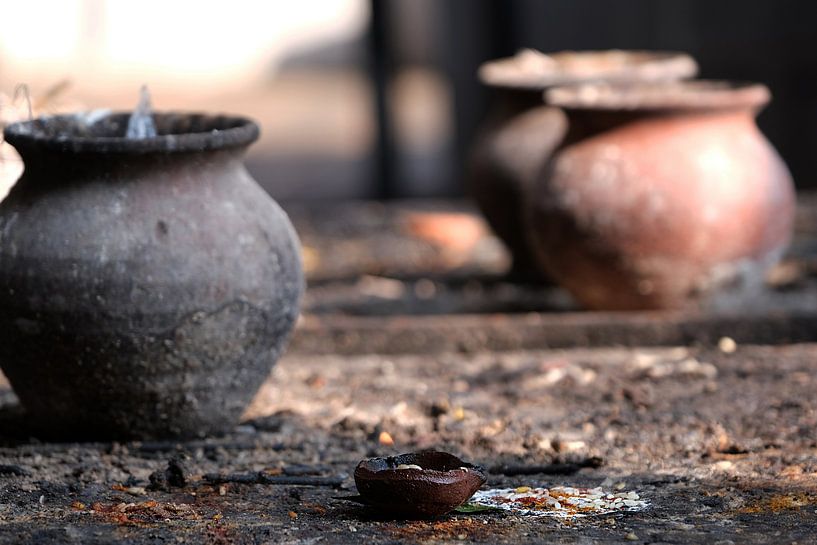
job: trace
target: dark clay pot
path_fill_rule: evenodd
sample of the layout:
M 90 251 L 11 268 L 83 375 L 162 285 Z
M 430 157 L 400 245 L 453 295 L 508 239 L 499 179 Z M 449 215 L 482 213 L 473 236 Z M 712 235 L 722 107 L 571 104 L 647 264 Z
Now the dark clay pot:
M 765 273 L 780 258 L 792 234 L 796 198 L 791 178 L 781 158 L 757 128 L 754 117 L 770 98 L 765 86 L 696 81 L 622 87 L 595 85 L 549 90 L 548 101 L 566 110 L 571 130 L 537 182 L 531 196 L 531 233 L 539 264 L 584 306 L 593 309 L 667 309 L 697 306 L 729 308 L 741 304 L 761 287 Z
M 355 471 L 354 476 L 358 491 L 367 504 L 389 514 L 411 518 L 428 518 L 446 514 L 467 501 L 486 481 L 483 469 L 465 462 L 450 453 L 435 451 L 422 451 L 403 455 L 367 459 L 360 462 Z M 400 469 L 400 465 L 416 465 L 423 469 Z
M 251 178 L 241 163 L 244 151 L 258 136 L 258 126 L 244 118 L 171 113 L 154 115 L 159 136 L 142 140 L 123 138 L 129 115 L 119 113 L 91 125 L 74 116 L 48 117 L 6 127 L 5 139 L 21 153 L 26 171 L 0 206 L 0 364 L 28 413 L 44 433 L 71 438 L 142 438 L 187 437 L 222 432 L 235 424 L 281 352 L 296 319 L 303 286 L 298 240 L 284 212 Z
M 649 81 L 672 80 L 694 76 L 698 69 L 695 61 L 687 55 L 675 53 L 626 51 L 564 52 L 548 55 L 525 49 L 514 57 L 489 62 L 481 66 L 479 75 L 482 82 L 492 88 L 494 95 L 493 105 L 477 136 L 469 165 L 469 190 L 494 231 L 510 250 L 513 258 L 512 276 L 521 280 L 542 280 L 542 275 L 535 265 L 527 238 L 524 212 L 527 195 L 536 176 L 567 132 L 567 120 L 562 110 L 545 104 L 541 92 L 555 86 L 594 81 Z

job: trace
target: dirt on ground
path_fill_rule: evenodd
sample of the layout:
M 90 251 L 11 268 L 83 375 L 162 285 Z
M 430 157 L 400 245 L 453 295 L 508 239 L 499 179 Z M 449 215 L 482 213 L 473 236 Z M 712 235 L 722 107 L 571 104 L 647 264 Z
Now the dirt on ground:
M 817 262 L 817 208 L 806 198 L 798 220 L 798 235 L 788 260 L 773 273 L 765 294 L 737 313 L 582 313 L 564 292 L 546 284 L 521 284 L 504 277 L 508 257 L 471 210 L 461 205 L 352 203 L 289 210 L 302 239 L 309 287 L 301 320 L 288 350 L 259 392 L 240 425 L 226 436 L 186 441 L 55 443 L 34 437 L 12 391 L 0 374 L 0 544 L 203 543 L 207 544 L 422 543 L 791 543 L 817 543 Z M 576 486 L 635 492 L 650 505 L 642 511 L 564 520 L 528 517 L 502 512 L 457 513 L 426 521 L 396 520 L 348 499 L 357 494 L 351 472 L 362 458 L 427 449 L 442 449 L 487 468 L 487 487 Z
M 780 346 L 738 346 L 731 354 L 716 348 L 597 349 L 492 353 L 382 356 L 288 355 L 280 362 L 250 408 L 242 425 L 226 437 L 184 442 L 53 444 L 26 438 L 11 394 L 5 389 L 0 467 L 0 543 L 349 543 L 446 542 L 525 543 L 811 543 L 817 533 L 817 344 Z M 389 520 L 370 508 L 337 498 L 356 494 L 351 472 L 362 457 L 433 448 L 443 449 L 486 467 L 490 476 L 486 487 L 576 485 L 635 491 L 651 505 L 642 512 L 564 521 L 499 513 L 452 514 L 432 521 Z M 213 473 L 259 482 L 216 482 Z M 174 470 L 183 480 L 166 479 Z

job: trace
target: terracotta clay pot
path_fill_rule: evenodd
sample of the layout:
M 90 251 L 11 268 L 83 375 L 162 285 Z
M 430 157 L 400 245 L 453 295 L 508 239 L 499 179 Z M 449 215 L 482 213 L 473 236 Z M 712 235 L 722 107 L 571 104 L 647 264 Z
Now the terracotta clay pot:
M 583 305 L 592 309 L 655 309 L 738 304 L 762 285 L 765 272 L 780 258 L 792 235 L 795 197 L 792 181 L 783 161 L 755 125 L 755 113 L 770 100 L 768 90 L 761 85 L 695 81 L 623 87 L 593 85 L 549 90 L 548 101 L 566 110 L 570 123 L 569 133 L 538 180 L 531 196 L 531 233 L 539 264 Z
M 531 50 L 523 50 L 514 57 L 488 62 L 479 69 L 480 80 L 494 90 L 494 103 L 478 133 L 469 164 L 469 189 L 495 233 L 510 249 L 513 260 L 512 277 L 523 280 L 541 280 L 541 273 L 535 266 L 527 238 L 523 212 L 528 191 L 537 174 L 564 136 L 567 129 L 567 121 L 561 109 L 545 105 L 541 92 L 555 86 L 594 81 L 650 81 L 673 80 L 695 76 L 697 69 L 695 61 L 685 54 L 673 53 L 626 51 L 564 52 L 547 55 Z
M 248 119 L 190 114 L 155 114 L 158 137 L 136 140 L 123 138 L 129 115 L 117 114 L 92 123 L 74 115 L 43 118 L 6 127 L 4 138 L 20 152 L 25 165 L 24 174 L 0 206 L 0 364 L 28 413 L 44 433 L 71 438 L 150 438 L 195 436 L 221 432 L 235 424 L 281 352 L 297 316 L 303 287 L 298 240 L 285 214 L 251 178 L 241 164 L 245 149 L 258 137 L 258 127 Z
M 446 514 L 465 502 L 485 483 L 486 478 L 481 468 L 465 462 L 450 453 L 436 451 L 423 451 L 395 456 L 374 458 L 361 461 L 354 472 L 355 483 L 359 493 L 368 505 L 390 514 L 411 518 L 428 518 Z

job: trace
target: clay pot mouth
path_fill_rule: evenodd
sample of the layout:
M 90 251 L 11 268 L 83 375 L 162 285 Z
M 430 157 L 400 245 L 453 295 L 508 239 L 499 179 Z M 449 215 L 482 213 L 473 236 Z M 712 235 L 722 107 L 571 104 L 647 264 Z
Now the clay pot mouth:
M 478 72 L 480 80 L 486 85 L 514 89 L 543 90 L 549 87 L 597 81 L 666 81 L 694 77 L 698 71 L 698 65 L 692 57 L 681 52 L 611 50 L 605 51 L 565 51 L 547 54 L 531 49 L 522 49 L 515 56 L 487 62 L 481 65 Z
M 255 141 L 260 133 L 258 125 L 250 119 L 237 116 L 179 112 L 154 113 L 153 117 L 158 136 L 141 139 L 125 138 L 130 112 L 91 112 L 80 114 L 45 116 L 7 126 L 4 131 L 5 140 L 20 151 L 27 149 L 35 149 L 79 153 L 83 152 L 132 154 L 192 152 L 243 147 Z
M 648 110 L 661 111 L 694 110 L 758 110 L 768 103 L 771 97 L 769 89 L 760 83 L 707 80 L 693 80 L 655 83 L 640 83 L 624 85 L 601 83 L 559 87 L 544 92 L 545 101 L 549 104 L 569 110 Z
M 407 516 L 427 517 L 445 514 L 467 501 L 486 481 L 483 468 L 465 462 L 452 454 L 438 451 L 423 451 L 395 456 L 366 459 L 360 462 L 354 472 L 355 483 L 359 492 L 367 504 L 385 511 Z

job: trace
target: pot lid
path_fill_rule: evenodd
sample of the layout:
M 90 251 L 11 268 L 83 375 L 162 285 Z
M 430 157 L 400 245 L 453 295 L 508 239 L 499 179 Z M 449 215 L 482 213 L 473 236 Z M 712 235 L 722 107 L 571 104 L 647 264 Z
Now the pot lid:
M 698 68 L 696 61 L 686 53 L 674 52 L 610 50 L 602 51 L 565 51 L 549 54 L 532 49 L 522 49 L 515 56 L 487 62 L 481 65 L 478 72 L 480 80 L 485 84 L 499 87 L 536 90 L 541 90 L 552 86 L 597 81 L 651 81 L 674 80 L 693 77 L 697 74 Z

